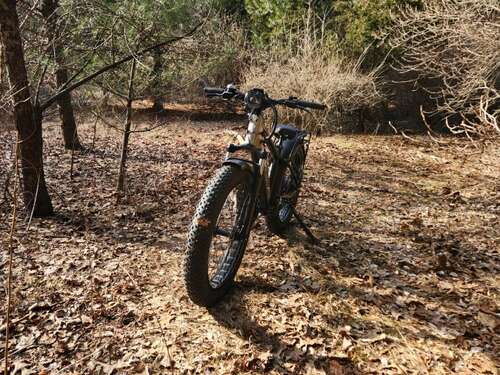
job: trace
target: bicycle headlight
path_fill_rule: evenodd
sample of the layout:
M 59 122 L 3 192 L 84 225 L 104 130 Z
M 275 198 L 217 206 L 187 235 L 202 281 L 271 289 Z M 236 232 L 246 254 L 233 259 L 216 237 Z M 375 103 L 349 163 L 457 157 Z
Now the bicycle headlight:
M 259 89 L 253 89 L 249 91 L 248 91 L 245 96 L 245 104 L 247 109 L 252 110 L 257 110 L 263 108 L 265 101 L 265 95 L 263 90 Z

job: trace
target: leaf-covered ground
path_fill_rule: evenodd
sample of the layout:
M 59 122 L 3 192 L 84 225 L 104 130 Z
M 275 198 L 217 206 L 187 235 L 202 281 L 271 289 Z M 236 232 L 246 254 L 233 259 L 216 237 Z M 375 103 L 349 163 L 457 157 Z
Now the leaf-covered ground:
M 15 374 L 207 373 L 352 374 L 497 374 L 499 365 L 500 150 L 495 144 L 480 152 L 463 141 L 444 147 L 419 137 L 414 143 L 399 137 L 337 135 L 313 139 L 299 210 L 322 242 L 313 246 L 299 229 L 292 230 L 286 239 L 269 235 L 261 218 L 247 250 L 234 291 L 218 307 L 208 310 L 193 306 L 184 294 L 181 269 L 186 232 L 198 197 L 224 155 L 224 147 L 245 123 L 231 122 L 190 121 L 166 117 L 155 131 L 134 134 L 131 139 L 126 198 L 119 205 L 114 192 L 120 151 L 120 135 L 99 125 L 94 150 L 75 154 L 72 180 L 70 174 L 71 153 L 62 148 L 56 121 L 48 124 L 45 131 L 46 171 L 57 217 L 33 221 L 27 234 L 25 221 L 18 222 L 13 269 L 13 329 L 9 352 Z M 10 201 L 4 199 L 3 186 L 12 164 L 12 133 L 0 133 L 0 172 L 1 298 L 5 297 Z M 92 146 L 92 120 L 80 128 L 84 144 Z M 0 309 L 0 340 L 5 335 L 5 304 Z

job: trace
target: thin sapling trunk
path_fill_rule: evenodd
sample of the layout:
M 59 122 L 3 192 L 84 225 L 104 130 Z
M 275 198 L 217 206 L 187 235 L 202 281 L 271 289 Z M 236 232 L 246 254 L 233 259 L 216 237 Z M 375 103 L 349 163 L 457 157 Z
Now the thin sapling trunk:
M 127 159 L 128 145 L 131 129 L 132 110 L 133 96 L 133 84 L 136 68 L 136 60 L 132 59 L 131 67 L 129 79 L 127 102 L 126 118 L 124 128 L 119 172 L 117 186 L 117 196 L 119 201 L 121 196 L 124 192 L 124 188 L 126 175 L 126 163 Z

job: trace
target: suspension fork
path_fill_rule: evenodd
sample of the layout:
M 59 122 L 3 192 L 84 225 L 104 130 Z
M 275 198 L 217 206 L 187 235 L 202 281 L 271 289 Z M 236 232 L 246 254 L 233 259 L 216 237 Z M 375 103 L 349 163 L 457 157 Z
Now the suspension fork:
M 259 155 L 260 158 L 258 164 L 258 168 L 255 168 L 254 175 L 254 179 L 252 195 L 253 199 L 252 204 L 252 218 L 256 217 L 257 203 L 258 202 L 261 209 L 266 210 L 268 206 L 270 197 L 270 187 L 269 164 L 267 152 L 263 154 Z
M 228 148 L 228 155 L 224 164 L 238 164 L 253 165 L 252 172 L 252 183 L 250 195 L 250 204 L 248 210 L 245 214 L 247 217 L 245 221 L 245 230 L 244 235 L 247 238 L 251 230 L 254 218 L 256 217 L 257 203 L 259 199 L 264 209 L 266 209 L 270 198 L 270 179 L 269 172 L 270 168 L 268 158 L 268 152 L 264 150 L 263 145 L 267 144 L 274 159 L 278 154 L 274 144 L 269 145 L 270 141 L 265 137 L 265 132 L 259 119 L 261 113 L 248 113 L 249 118 L 247 130 L 244 143 L 239 145 L 230 145 Z M 238 150 L 248 150 L 251 154 L 251 161 L 233 158 L 228 157 L 230 153 Z

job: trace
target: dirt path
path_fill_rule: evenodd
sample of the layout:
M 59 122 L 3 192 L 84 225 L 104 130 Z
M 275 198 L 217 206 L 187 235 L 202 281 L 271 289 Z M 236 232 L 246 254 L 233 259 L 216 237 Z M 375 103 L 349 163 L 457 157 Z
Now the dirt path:
M 309 245 L 301 231 L 293 230 L 287 240 L 268 235 L 262 220 L 251 240 L 234 292 L 219 306 L 209 311 L 191 305 L 182 291 L 181 266 L 185 235 L 197 199 L 224 154 L 223 148 L 241 124 L 175 121 L 153 131 L 132 136 L 127 201 L 116 205 L 114 191 L 119 154 L 118 136 L 111 130 L 99 130 L 93 152 L 76 155 L 73 180 L 69 180 L 70 154 L 61 148 L 56 124 L 50 124 L 46 133 L 47 175 L 58 217 L 46 220 L 35 220 L 27 236 L 24 222 L 19 225 L 14 271 L 14 319 L 19 319 L 9 348 L 18 374 L 204 373 L 223 374 L 257 373 L 338 374 L 362 373 L 441 374 L 447 373 L 497 374 L 499 364 L 500 179 L 500 150 L 493 146 L 481 154 L 462 149 L 465 144 L 448 147 L 415 143 L 396 137 L 342 136 L 325 137 L 313 140 L 300 210 L 322 241 L 320 246 Z M 1 274 L 5 282 L 8 206 L 0 206 Z M 5 171 L 10 163 L 9 134 L 3 133 L 0 144 L 0 165 Z M 91 124 L 80 131 L 87 146 L 92 140 Z M 0 315 L 0 340 L 3 336 L 4 305 Z M 5 297 L 4 281 L 0 294 Z

